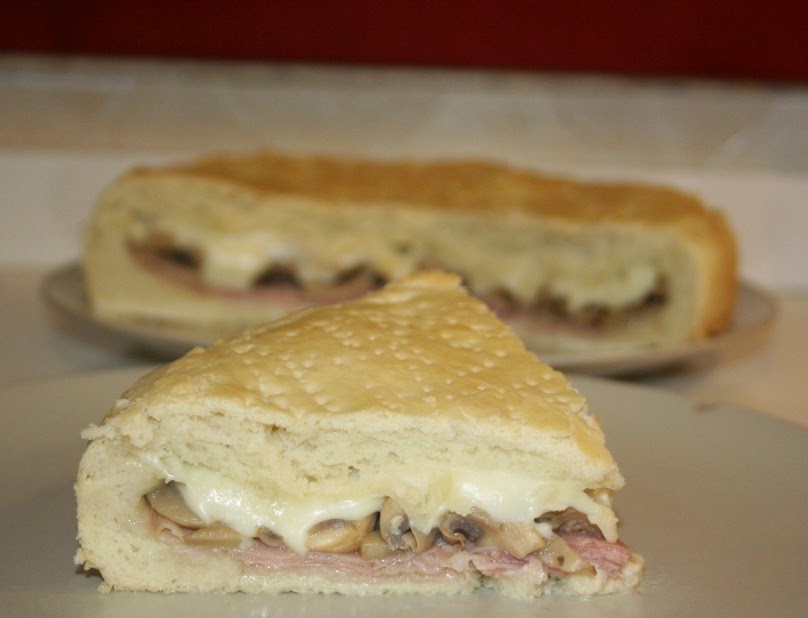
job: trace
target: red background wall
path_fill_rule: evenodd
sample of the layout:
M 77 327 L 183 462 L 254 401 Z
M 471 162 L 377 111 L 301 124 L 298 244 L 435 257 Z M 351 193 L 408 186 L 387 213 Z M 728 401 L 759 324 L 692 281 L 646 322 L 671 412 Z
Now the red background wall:
M 605 1 L 449 0 L 275 0 L 170 0 L 137 2 L 28 0 L 0 2 L 0 51 L 273 60 L 573 71 L 805 81 L 808 77 L 808 2 L 745 0 Z

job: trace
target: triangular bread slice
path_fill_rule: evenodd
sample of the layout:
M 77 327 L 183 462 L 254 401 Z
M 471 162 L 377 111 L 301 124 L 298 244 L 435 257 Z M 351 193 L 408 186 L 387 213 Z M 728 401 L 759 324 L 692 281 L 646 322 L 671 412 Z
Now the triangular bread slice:
M 162 591 L 333 592 L 362 595 L 396 593 L 461 593 L 486 585 L 518 598 L 534 598 L 547 591 L 586 595 L 613 592 L 638 584 L 643 561 L 619 541 L 610 496 L 624 484 L 597 420 L 587 410 L 585 399 L 559 374 L 527 352 L 520 340 L 480 302 L 467 294 L 454 275 L 428 271 L 406 278 L 353 302 L 304 310 L 188 355 L 143 377 L 118 400 L 100 426 L 91 426 L 82 435 L 90 441 L 81 462 L 77 479 L 79 564 L 100 570 L 107 586 L 117 589 Z

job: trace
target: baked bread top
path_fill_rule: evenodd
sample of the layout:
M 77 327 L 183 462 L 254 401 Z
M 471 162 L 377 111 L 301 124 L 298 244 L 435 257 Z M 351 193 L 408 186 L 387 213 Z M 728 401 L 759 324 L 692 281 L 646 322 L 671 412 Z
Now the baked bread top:
M 367 160 L 358 158 L 303 155 L 263 151 L 245 156 L 213 156 L 190 163 L 163 167 L 141 167 L 130 172 L 130 176 L 188 174 L 251 187 L 261 192 L 304 196 L 337 204 L 400 204 L 409 207 L 438 208 L 474 212 L 480 214 L 514 210 L 575 222 L 633 222 L 682 225 L 698 221 L 720 235 L 726 223 L 721 213 L 709 210 L 697 197 L 681 191 L 655 185 L 624 182 L 585 182 L 541 174 L 484 160 L 469 159 L 428 162 Z

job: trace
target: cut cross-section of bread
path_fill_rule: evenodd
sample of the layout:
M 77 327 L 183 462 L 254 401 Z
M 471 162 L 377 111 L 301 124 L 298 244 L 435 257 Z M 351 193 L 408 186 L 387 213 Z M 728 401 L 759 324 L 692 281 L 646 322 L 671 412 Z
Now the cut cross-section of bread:
M 535 350 L 597 349 L 691 341 L 722 331 L 729 323 L 734 303 L 737 266 L 733 236 L 722 213 L 706 209 L 696 197 L 671 189 L 630 183 L 589 183 L 549 177 L 488 162 L 386 162 L 264 153 L 252 156 L 208 159 L 191 165 L 135 170 L 114 183 L 102 196 L 87 233 L 83 261 L 90 301 L 97 315 L 111 319 L 144 320 L 213 328 L 225 335 L 304 306 L 354 298 L 389 281 L 425 269 L 439 268 L 460 274 L 471 291 L 484 300 Z
M 188 355 L 147 375 L 123 394 L 101 424 L 83 433 L 89 441 L 77 475 L 79 564 L 99 570 L 108 586 L 122 590 L 180 591 L 329 592 L 362 595 L 394 593 L 465 593 L 485 585 L 517 598 L 535 598 L 547 591 L 576 595 L 611 593 L 637 585 L 643 561 L 619 540 L 611 498 L 624 482 L 597 421 L 578 392 L 565 379 L 526 350 L 520 340 L 479 301 L 466 294 L 455 275 L 428 271 L 399 281 L 354 302 L 307 309 Z

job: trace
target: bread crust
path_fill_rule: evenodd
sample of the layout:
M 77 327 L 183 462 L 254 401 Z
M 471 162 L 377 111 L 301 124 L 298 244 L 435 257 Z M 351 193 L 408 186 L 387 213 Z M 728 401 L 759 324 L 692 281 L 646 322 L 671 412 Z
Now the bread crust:
M 683 233 L 690 234 L 695 230 L 686 230 L 687 222 L 700 219 L 708 211 L 699 199 L 687 193 L 650 184 L 622 182 L 586 182 L 538 173 L 479 159 L 420 162 L 411 160 L 373 161 L 358 158 L 298 155 L 266 151 L 246 156 L 213 156 L 189 164 L 150 168 L 142 167 L 132 171 L 127 177 L 136 178 L 158 175 L 192 175 L 248 187 L 266 194 L 292 194 L 311 197 L 338 208 L 345 203 L 368 206 L 382 202 L 403 207 L 458 210 L 467 212 L 501 214 L 503 208 L 583 224 L 604 222 L 637 223 L 644 225 L 681 227 Z M 710 225 L 708 234 L 714 233 L 722 224 L 719 217 Z

